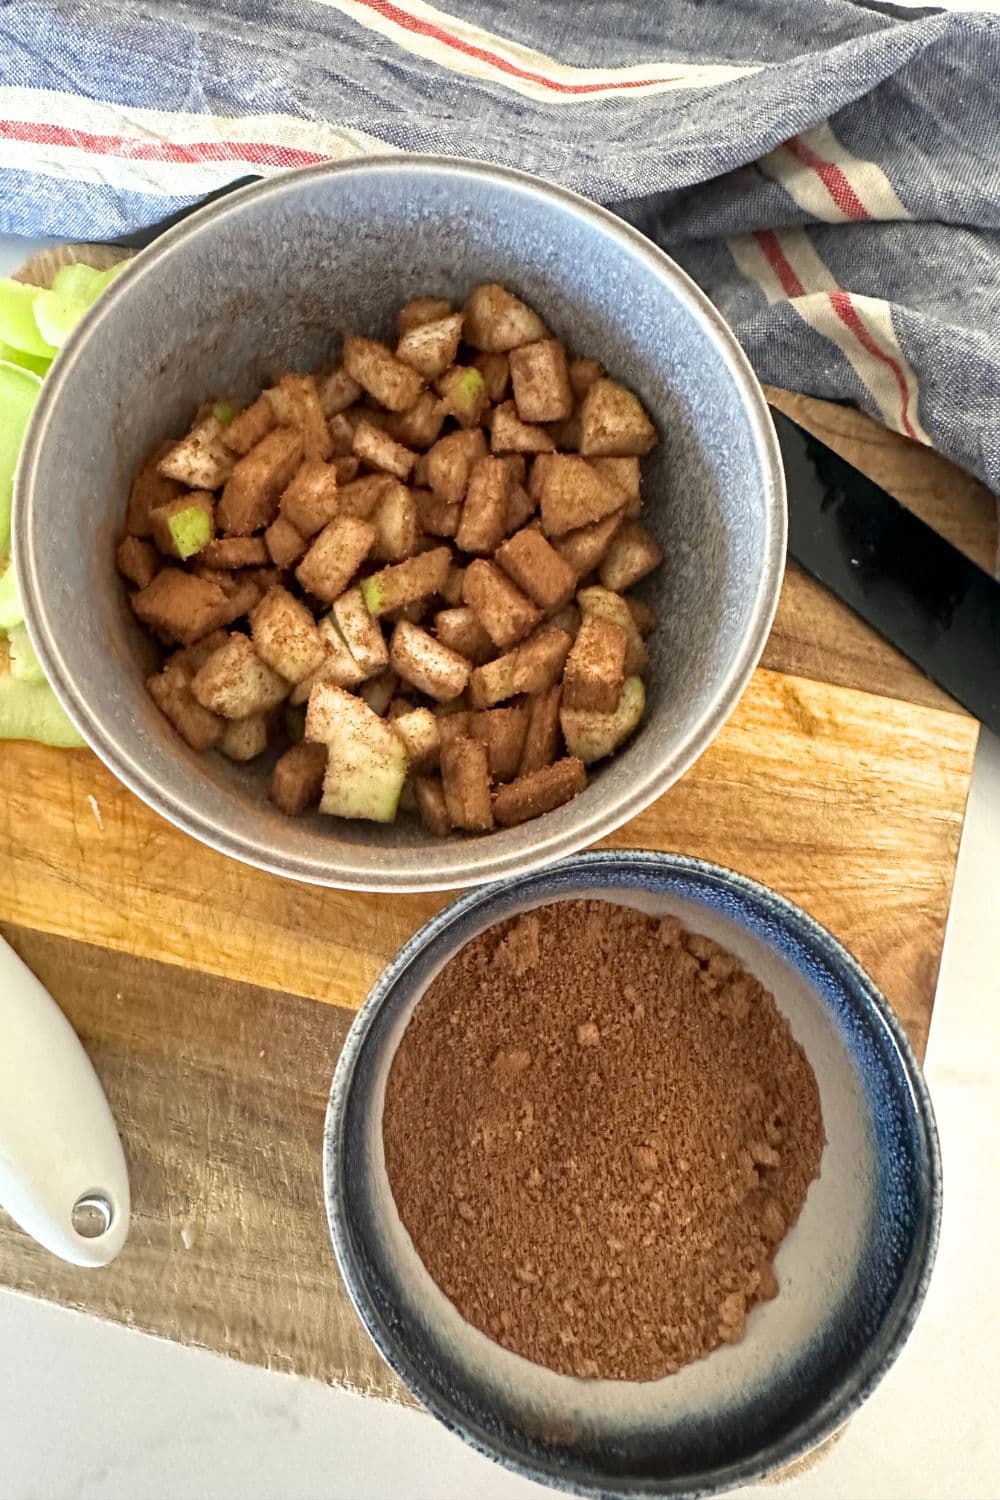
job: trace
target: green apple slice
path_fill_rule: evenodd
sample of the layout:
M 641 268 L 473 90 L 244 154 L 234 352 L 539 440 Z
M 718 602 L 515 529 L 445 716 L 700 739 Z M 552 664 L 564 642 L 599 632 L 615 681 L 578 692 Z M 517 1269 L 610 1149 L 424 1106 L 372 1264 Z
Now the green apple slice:
M 26 626 L 22 623 L 11 628 L 8 634 L 8 640 L 11 674 L 16 680 L 36 683 L 45 681 L 44 674 L 28 635 Z
M 14 365 L 25 369 L 40 377 L 44 377 L 52 363 L 52 357 L 44 357 L 29 354 L 17 349 L 10 345 L 0 341 L 0 361 Z
M 62 748 L 80 747 L 84 742 L 67 716 L 47 683 L 21 680 L 10 674 L 0 675 L 0 740 L 24 739 Z
M 102 272 L 82 264 L 73 264 L 61 268 L 54 278 L 51 288 L 42 292 L 34 302 L 34 317 L 40 336 L 56 349 L 61 348 L 76 325 L 111 282 L 127 264 L 123 262 Z
M 46 294 L 42 288 L 3 277 L 0 281 L 0 341 L 26 354 L 49 359 L 54 358 L 55 348 L 45 340 L 38 327 L 35 316 L 35 308 L 39 299 Z

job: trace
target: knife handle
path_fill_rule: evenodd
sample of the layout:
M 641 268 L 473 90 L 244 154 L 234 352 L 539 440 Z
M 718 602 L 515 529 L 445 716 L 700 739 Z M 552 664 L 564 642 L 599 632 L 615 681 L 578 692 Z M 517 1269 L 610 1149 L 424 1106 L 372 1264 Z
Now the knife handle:
M 9 946 L 0 939 L 0 1203 L 20 1226 L 50 1252 L 79 1267 L 101 1267 L 115 1259 L 124 1244 L 129 1229 L 130 1199 L 126 1162 L 112 1114 L 99 1079 L 73 1028 L 48 992 Z

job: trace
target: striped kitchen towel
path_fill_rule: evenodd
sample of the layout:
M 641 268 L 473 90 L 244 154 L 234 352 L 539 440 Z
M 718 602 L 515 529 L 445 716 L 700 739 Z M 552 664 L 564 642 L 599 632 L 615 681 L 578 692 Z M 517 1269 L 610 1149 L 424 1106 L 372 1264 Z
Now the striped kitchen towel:
M 855 402 L 889 427 L 936 447 L 1000 489 L 1000 17 L 823 0 L 452 0 L 447 10 L 410 0 L 0 0 L 0 231 L 88 239 L 114 237 L 148 224 L 236 177 L 392 149 L 465 155 L 519 166 L 565 183 L 617 209 L 680 260 L 729 318 L 762 379 L 793 389 Z

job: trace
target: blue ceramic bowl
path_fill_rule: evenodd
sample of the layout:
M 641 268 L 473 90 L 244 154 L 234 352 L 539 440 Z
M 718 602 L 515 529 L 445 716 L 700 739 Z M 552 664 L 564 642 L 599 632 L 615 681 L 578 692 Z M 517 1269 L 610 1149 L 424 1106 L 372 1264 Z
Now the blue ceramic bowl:
M 421 928 L 383 973 L 352 1028 L 335 1074 L 326 1124 L 325 1187 L 333 1246 L 352 1300 L 377 1347 L 413 1393 L 445 1424 L 486 1455 L 529 1477 L 578 1494 L 697 1496 L 753 1481 L 809 1450 L 843 1423 L 880 1381 L 910 1332 L 927 1288 L 938 1235 L 941 1197 L 940 1163 L 932 1110 L 920 1073 L 900 1026 L 871 981 L 831 935 L 783 898 L 748 879 L 700 861 L 667 855 L 611 851 L 584 856 L 462 897 Z M 463 1320 L 426 1273 L 396 1212 L 384 1166 L 381 1127 L 385 1082 L 399 1039 L 430 980 L 454 953 L 484 928 L 534 906 L 581 896 L 611 900 L 657 915 L 672 913 L 734 954 L 774 995 L 818 1078 L 827 1141 L 818 1178 L 775 1260 L 780 1296 L 753 1309 L 744 1339 L 660 1381 L 644 1383 L 585 1381 L 545 1370 L 500 1347 Z

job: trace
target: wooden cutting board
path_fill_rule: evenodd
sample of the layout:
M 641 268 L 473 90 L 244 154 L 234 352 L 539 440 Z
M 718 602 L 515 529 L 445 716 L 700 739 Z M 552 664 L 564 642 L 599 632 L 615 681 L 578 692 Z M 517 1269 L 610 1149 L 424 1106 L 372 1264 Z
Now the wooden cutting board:
M 171 828 L 120 786 L 89 751 L 60 752 L 29 744 L 0 744 L 0 929 L 60 1002 L 91 1052 L 119 1122 L 131 1171 L 135 1219 L 121 1259 L 101 1273 L 79 1271 L 52 1260 L 0 1214 L 0 1283 L 157 1334 L 259 1364 L 405 1400 L 399 1384 L 374 1353 L 342 1290 L 324 1230 L 320 1152 L 323 1117 L 331 1074 L 351 1019 L 383 964 L 418 925 L 449 898 L 366 896 L 305 888 L 233 864 Z M 925 1045 L 978 727 L 947 697 L 813 582 L 791 567 L 764 660 L 727 727 L 681 782 L 607 844 L 695 853 L 763 880 L 805 907 L 852 950 L 886 993 L 920 1053 Z M 774 392 L 773 399 L 989 567 L 996 543 L 994 502 L 982 487 L 933 454 L 881 430 L 858 413 Z

